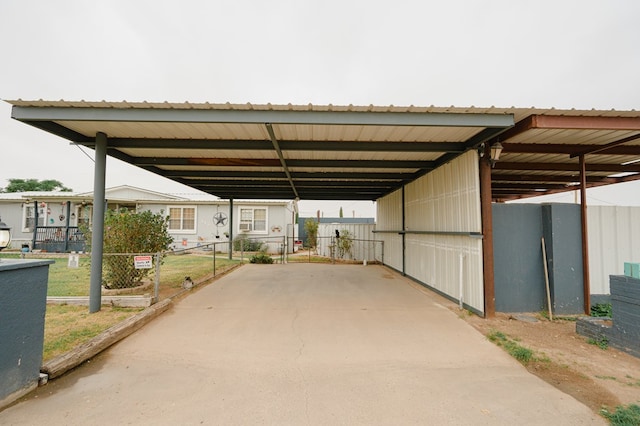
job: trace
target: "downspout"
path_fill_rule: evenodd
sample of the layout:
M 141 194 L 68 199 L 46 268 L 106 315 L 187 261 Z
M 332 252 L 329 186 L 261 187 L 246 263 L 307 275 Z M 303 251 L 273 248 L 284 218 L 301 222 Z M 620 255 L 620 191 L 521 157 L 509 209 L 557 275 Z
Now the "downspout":
M 101 305 L 101 295 L 104 233 L 105 199 L 106 152 L 107 150 L 107 135 L 101 132 L 96 133 L 94 177 L 94 192 L 92 224 L 91 265 L 89 312 L 94 313 L 100 311 Z
M 484 292 L 484 314 L 485 318 L 493 318 L 495 315 L 495 294 L 494 271 L 493 233 L 492 212 L 491 174 L 490 153 L 490 148 L 488 144 L 485 147 L 484 156 L 480 158 L 479 164 L 480 180 L 480 194 L 481 216 L 483 239 L 483 270 Z

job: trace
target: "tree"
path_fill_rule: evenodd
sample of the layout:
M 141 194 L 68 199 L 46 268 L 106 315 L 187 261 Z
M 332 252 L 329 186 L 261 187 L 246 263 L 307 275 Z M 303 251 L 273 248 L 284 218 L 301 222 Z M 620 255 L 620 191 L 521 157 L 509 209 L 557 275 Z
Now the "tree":
M 9 183 L 5 189 L 0 188 L 0 192 L 12 193 L 16 192 L 37 191 L 51 192 L 54 191 L 69 192 L 73 190 L 66 187 L 58 180 L 43 180 L 41 181 L 37 179 L 17 179 L 14 178 L 8 179 Z
M 343 209 L 341 205 L 339 212 L 339 217 L 342 218 L 343 218 Z
M 304 224 L 304 228 L 307 235 L 307 246 L 311 249 L 317 246 L 318 222 L 312 219 L 307 219 Z
M 105 215 L 103 248 L 105 255 L 103 259 L 105 271 L 103 277 L 103 285 L 107 288 L 128 288 L 137 286 L 143 278 L 149 275 L 152 269 L 135 269 L 133 255 L 130 253 L 155 253 L 167 251 L 173 239 L 168 232 L 168 216 L 145 211 L 137 213 L 122 209 L 120 211 L 108 210 Z M 86 229 L 85 234 L 88 246 L 91 244 L 91 231 Z M 129 253 L 126 255 L 114 255 L 117 253 Z

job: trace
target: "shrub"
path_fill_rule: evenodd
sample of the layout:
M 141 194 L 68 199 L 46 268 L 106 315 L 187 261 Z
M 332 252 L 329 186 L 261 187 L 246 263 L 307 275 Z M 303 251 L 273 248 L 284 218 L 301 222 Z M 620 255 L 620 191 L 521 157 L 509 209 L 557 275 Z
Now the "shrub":
M 132 212 L 126 209 L 120 211 L 108 210 L 105 215 L 104 230 L 104 239 L 103 250 L 106 255 L 103 259 L 104 268 L 103 283 L 106 288 L 128 288 L 137 286 L 143 278 L 149 275 L 153 269 L 135 269 L 132 253 L 155 253 L 167 251 L 173 240 L 168 233 L 168 217 L 148 211 L 138 212 Z M 91 231 L 85 234 L 89 245 L 91 241 Z M 127 255 L 117 256 L 109 255 L 115 253 L 130 253 Z
M 273 262 L 273 258 L 264 253 L 258 253 L 258 254 L 251 256 L 249 262 L 255 264 L 272 264 Z
M 352 258 L 353 234 L 348 230 L 344 229 L 339 231 L 341 237 L 336 239 L 337 251 L 337 256 L 342 259 L 346 257 Z
M 240 235 L 233 239 L 233 251 L 239 251 L 258 252 L 263 249 L 264 243 L 261 241 L 250 239 L 245 235 Z
M 318 222 L 312 219 L 308 219 L 304 221 L 304 226 L 307 237 L 306 243 L 308 248 L 313 248 L 317 247 L 318 229 Z

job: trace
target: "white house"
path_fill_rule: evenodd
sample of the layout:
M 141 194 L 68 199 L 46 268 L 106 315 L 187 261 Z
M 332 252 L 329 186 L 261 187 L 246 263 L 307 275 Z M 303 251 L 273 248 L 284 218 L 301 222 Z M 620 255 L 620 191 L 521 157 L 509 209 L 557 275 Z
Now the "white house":
M 277 252 L 285 243 L 289 251 L 293 249 L 295 213 L 293 201 L 258 201 L 238 200 L 230 201 L 217 199 L 199 200 L 169 195 L 125 185 L 106 189 L 106 202 L 109 209 L 147 210 L 169 216 L 169 231 L 174 240 L 173 249 L 188 248 L 215 243 L 228 242 L 230 237 L 241 235 L 251 239 L 258 239 L 267 244 L 269 252 Z M 11 247 L 56 252 L 84 251 L 84 239 L 80 230 L 83 225 L 91 225 L 92 217 L 93 193 L 59 192 L 0 193 L 0 219 L 11 227 L 12 237 Z M 229 244 L 217 244 L 215 250 L 226 251 Z

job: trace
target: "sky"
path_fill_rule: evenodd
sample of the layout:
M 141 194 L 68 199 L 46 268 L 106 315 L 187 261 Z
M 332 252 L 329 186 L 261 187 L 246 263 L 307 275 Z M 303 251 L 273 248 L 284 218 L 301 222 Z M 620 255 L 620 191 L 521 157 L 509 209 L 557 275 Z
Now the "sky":
M 104 0 L 96 3 L 79 0 L 1 0 L 0 5 L 0 99 L 180 102 L 364 105 L 475 106 L 637 110 L 640 106 L 640 28 L 637 24 L 640 8 L 638 0 L 540 0 L 533 3 L 509 0 L 388 1 L 370 0 L 311 1 L 299 0 L 180 0 Z M 0 187 L 6 186 L 10 178 L 56 179 L 76 191 L 93 190 L 93 152 L 70 144 L 65 140 L 11 119 L 11 105 L 0 101 Z M 110 158 L 107 163 L 106 187 L 128 185 L 191 197 L 195 190 Z M 374 202 L 343 202 L 325 203 L 301 201 L 301 216 L 314 216 L 319 209 L 325 217 L 337 216 L 341 206 L 345 216 L 369 217 L 375 214 Z M 592 201 L 604 204 L 640 204 L 640 183 L 609 186 L 604 193 L 599 188 Z M 573 201 L 573 195 L 551 200 Z

